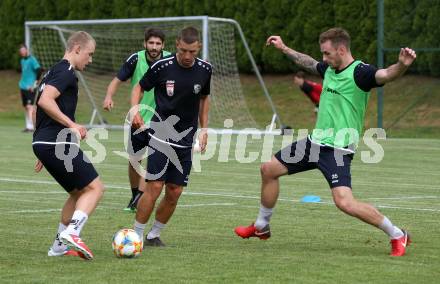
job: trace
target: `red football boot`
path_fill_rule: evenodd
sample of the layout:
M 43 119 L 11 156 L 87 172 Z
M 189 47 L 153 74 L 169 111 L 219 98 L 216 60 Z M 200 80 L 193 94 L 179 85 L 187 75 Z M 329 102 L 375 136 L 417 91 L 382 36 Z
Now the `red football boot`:
M 240 226 L 235 228 L 235 233 L 242 238 L 258 237 L 259 239 L 263 240 L 267 240 L 271 235 L 270 228 L 269 224 L 265 226 L 262 230 L 258 230 L 254 225 L 253 222 L 251 225 L 246 227 L 244 226 Z
M 404 234 L 405 235 L 400 238 L 396 239 L 393 239 L 390 241 L 392 248 L 390 255 L 393 256 L 402 256 L 405 254 L 407 246 L 409 246 L 411 242 L 410 235 L 404 230 L 402 230 Z
M 80 237 L 72 234 L 69 234 L 64 231 L 60 233 L 59 238 L 63 243 L 75 250 L 79 253 L 82 253 L 86 259 L 91 260 L 94 258 L 93 254 L 86 244 L 82 241 Z

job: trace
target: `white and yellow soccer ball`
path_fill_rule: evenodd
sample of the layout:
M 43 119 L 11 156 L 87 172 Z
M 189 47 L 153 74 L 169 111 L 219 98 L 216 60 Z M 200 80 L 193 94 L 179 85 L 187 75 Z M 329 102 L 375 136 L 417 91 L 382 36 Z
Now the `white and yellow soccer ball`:
M 121 229 L 114 234 L 112 242 L 112 246 L 114 254 L 118 257 L 125 258 L 131 258 L 139 256 L 141 253 L 143 248 L 143 244 L 141 239 L 135 231 L 131 229 Z

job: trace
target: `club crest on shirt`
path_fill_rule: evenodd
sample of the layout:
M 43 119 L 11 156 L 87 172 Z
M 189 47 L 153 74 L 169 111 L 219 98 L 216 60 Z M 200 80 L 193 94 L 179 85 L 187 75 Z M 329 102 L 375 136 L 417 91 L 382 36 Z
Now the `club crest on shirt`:
M 172 96 L 174 95 L 174 89 L 175 81 L 173 80 L 167 80 L 166 83 L 166 87 L 167 95 L 171 97 Z
M 199 93 L 201 89 L 201 85 L 199 84 L 195 84 L 194 87 L 194 94 L 198 94 Z

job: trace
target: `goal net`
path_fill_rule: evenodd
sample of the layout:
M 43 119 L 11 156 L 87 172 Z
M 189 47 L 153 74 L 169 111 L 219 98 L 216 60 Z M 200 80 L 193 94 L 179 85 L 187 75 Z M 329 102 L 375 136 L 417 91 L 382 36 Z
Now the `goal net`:
M 209 126 L 215 128 L 223 128 L 225 119 L 232 119 L 234 129 L 253 128 L 261 129 L 269 124 L 273 125 L 275 121 L 281 124 L 267 90 L 255 64 L 240 27 L 235 20 L 199 16 L 189 17 L 100 20 L 66 21 L 41 21 L 25 23 L 26 41 L 32 52 L 39 60 L 43 68 L 47 69 L 63 57 L 66 40 L 71 33 L 78 30 L 87 31 L 95 38 L 97 45 L 93 58 L 93 63 L 87 67 L 84 72 L 77 73 L 80 87 L 80 101 L 77 112 L 79 122 L 93 125 L 102 124 L 109 126 L 122 126 L 130 106 L 130 83 L 121 84 L 114 98 L 115 106 L 111 112 L 107 112 L 102 109 L 102 103 L 106 94 L 107 87 L 127 57 L 133 53 L 143 49 L 144 29 L 154 27 L 162 29 L 166 33 L 165 50 L 175 53 L 175 39 L 179 30 L 190 25 L 198 28 L 201 32 L 203 47 L 199 56 L 213 64 L 213 75 L 211 85 L 211 103 L 209 119 Z M 236 44 L 243 44 L 261 87 L 259 92 L 267 97 L 266 104 L 273 116 L 267 118 L 267 122 L 257 123 L 254 117 L 250 112 L 246 102 L 237 64 L 236 51 Z

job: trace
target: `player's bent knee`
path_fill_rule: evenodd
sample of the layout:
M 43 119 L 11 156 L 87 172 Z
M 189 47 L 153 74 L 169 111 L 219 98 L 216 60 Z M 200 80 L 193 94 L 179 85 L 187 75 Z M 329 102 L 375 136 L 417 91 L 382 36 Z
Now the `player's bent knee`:
M 103 195 L 105 189 L 103 184 L 99 177 L 97 177 L 82 190 L 83 193 L 87 191 L 88 192 L 92 191 L 96 193 L 95 194 Z
M 150 196 L 156 196 L 157 199 L 158 194 L 159 196 L 161 192 L 163 187 L 163 182 L 159 181 L 150 181 L 149 183 L 148 181 L 146 188 L 145 193 Z
M 276 173 L 276 166 L 273 161 L 269 161 L 261 164 L 260 169 L 261 177 L 271 179 L 278 178 L 280 175 Z
M 260 172 L 263 177 L 265 177 L 269 176 L 270 170 L 270 162 L 265 162 L 260 165 Z
M 348 214 L 353 215 L 355 212 L 355 201 L 354 203 L 353 199 L 343 198 L 339 198 L 334 200 L 337 207 L 338 208 L 342 211 Z
M 100 190 L 100 191 L 104 192 L 105 189 L 103 184 L 99 177 L 98 177 L 90 184 L 92 184 L 94 189 L 96 190 Z
M 183 187 L 178 185 L 172 184 L 167 184 L 166 188 L 166 192 L 165 197 L 167 200 L 168 201 L 173 201 L 177 202 L 183 191 Z
M 183 191 L 183 190 L 182 186 L 174 184 L 169 183 L 166 185 L 166 189 L 169 191 Z
M 74 199 L 75 200 L 76 200 L 81 196 L 82 192 L 77 190 L 78 189 L 75 189 L 69 192 L 70 197 Z
M 169 206 L 176 206 L 178 202 L 179 198 L 179 196 L 167 195 L 165 195 L 164 200 Z

